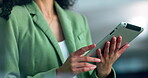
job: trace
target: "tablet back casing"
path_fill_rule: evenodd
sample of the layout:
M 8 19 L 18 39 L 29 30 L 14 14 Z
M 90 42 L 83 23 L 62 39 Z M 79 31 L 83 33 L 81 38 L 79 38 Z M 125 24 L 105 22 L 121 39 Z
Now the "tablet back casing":
M 122 22 L 110 33 L 102 40 L 98 43 L 97 42 L 97 46 L 96 47 L 85 54 L 86 55 L 94 57 L 96 57 L 97 53 L 96 55 L 96 51 L 99 47 L 103 52 L 104 44 L 107 42 L 105 41 L 110 41 L 113 36 L 118 37 L 118 36 L 122 36 L 122 47 L 125 43 L 129 43 L 130 42 L 138 36 L 144 29 L 140 27 L 133 25 L 123 22 Z

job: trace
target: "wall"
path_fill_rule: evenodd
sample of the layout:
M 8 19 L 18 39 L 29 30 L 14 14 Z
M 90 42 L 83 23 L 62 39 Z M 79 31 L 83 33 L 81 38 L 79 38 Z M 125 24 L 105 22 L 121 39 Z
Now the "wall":
M 126 51 L 114 65 L 114 67 L 120 78 L 140 78 L 141 74 L 143 76 L 142 78 L 148 78 L 148 76 L 146 75 L 148 72 L 148 60 L 147 62 L 148 56 L 148 14 L 148 0 L 77 0 L 77 2 L 73 8 L 72 9 L 86 16 L 88 19 L 89 24 L 92 36 L 93 42 L 96 43 L 98 42 L 105 36 L 121 22 L 126 22 L 141 26 L 145 29 L 143 33 L 138 36 L 135 40 L 130 43 L 131 47 Z

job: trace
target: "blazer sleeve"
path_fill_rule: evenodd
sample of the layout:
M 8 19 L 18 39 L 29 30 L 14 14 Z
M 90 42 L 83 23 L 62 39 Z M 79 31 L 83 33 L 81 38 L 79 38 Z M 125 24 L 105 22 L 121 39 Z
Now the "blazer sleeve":
M 28 76 L 22 77 L 21 74 L 20 70 L 19 69 L 19 50 L 18 41 L 19 37 L 18 24 L 16 19 L 14 15 L 13 17 L 13 13 L 11 13 L 9 20 L 6 20 L 0 17 L 0 78 L 47 78 L 47 77 L 50 78 L 56 78 L 56 68 L 54 68 L 48 71 L 44 72 L 37 73 L 36 75 L 32 76 Z
M 89 26 L 87 20 L 85 16 L 83 16 L 84 22 L 86 27 L 87 33 L 86 31 L 87 35 L 86 37 L 88 38 L 86 38 L 87 40 L 86 39 L 87 43 L 86 41 L 87 45 L 93 44 L 92 43 L 91 34 L 89 28 Z M 99 78 L 96 74 L 96 70 L 91 71 L 89 72 L 90 76 L 90 78 Z M 114 69 L 112 67 L 112 70 L 108 77 L 106 78 L 116 78 L 116 74 Z

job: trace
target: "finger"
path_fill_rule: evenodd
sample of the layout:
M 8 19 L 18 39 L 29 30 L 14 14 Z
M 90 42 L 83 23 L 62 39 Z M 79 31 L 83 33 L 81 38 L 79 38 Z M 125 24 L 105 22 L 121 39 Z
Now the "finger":
M 108 58 L 109 51 L 110 43 L 111 42 L 107 41 L 104 48 L 104 58 Z
M 95 66 L 91 67 L 86 67 L 78 69 L 82 72 L 85 72 L 93 70 L 97 67 Z
M 116 48 L 116 37 L 113 37 L 111 41 L 109 54 L 110 56 L 113 55 Z
M 121 47 L 122 40 L 122 36 L 119 36 L 117 39 L 117 41 L 115 53 L 119 52 L 118 51 Z
M 82 56 L 84 57 L 80 57 L 78 60 L 78 62 L 99 62 L 102 61 L 98 58 L 95 58 L 87 56 Z
M 97 67 L 95 66 L 91 66 L 93 67 L 88 67 L 78 68 L 73 71 L 74 72 L 76 73 L 74 74 L 78 74 L 84 72 L 90 71 L 95 69 Z
M 78 67 L 77 68 L 87 67 L 91 67 L 95 66 L 95 65 L 88 63 L 76 63 L 71 66 L 74 68 Z
M 102 61 L 103 56 L 102 55 L 100 47 L 98 50 L 97 48 L 98 59 L 99 57 Z
M 118 52 L 119 56 L 120 55 L 130 46 L 129 44 L 125 44 Z
M 92 44 L 92 45 L 87 46 L 80 49 L 73 53 L 72 54 L 76 56 L 76 55 L 79 56 L 83 55 L 85 52 L 90 50 L 96 47 L 96 44 Z

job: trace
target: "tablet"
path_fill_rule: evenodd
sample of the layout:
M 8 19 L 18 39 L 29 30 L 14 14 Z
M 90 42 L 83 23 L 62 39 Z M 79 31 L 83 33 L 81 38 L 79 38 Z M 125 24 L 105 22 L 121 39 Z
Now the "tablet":
M 141 27 L 130 24 L 125 22 L 122 22 L 112 31 L 104 38 L 103 37 L 103 41 L 102 39 L 99 43 L 98 42 L 95 48 L 87 52 L 85 52 L 87 53 L 83 55 L 85 55 L 95 57 L 97 56 L 96 51 L 99 47 L 101 50 L 104 48 L 104 45 L 106 42 L 111 40 L 113 36 L 118 37 L 118 36 L 122 36 L 122 42 L 121 46 L 122 46 L 126 43 L 129 43 L 130 42 L 138 36 L 144 29 Z

